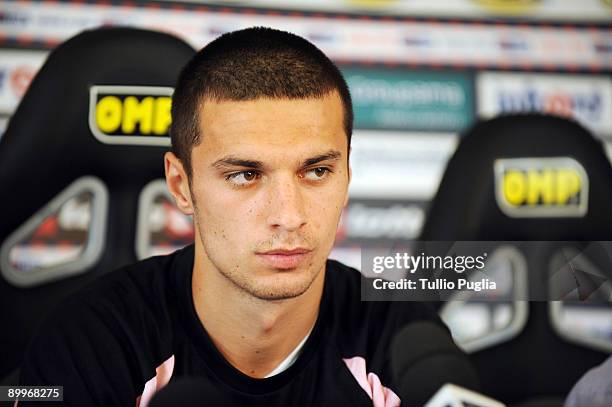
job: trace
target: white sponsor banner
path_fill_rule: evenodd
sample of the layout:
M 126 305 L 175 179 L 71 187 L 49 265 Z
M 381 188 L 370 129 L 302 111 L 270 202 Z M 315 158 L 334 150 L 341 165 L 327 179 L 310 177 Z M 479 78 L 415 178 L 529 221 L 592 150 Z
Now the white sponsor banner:
M 43 51 L 8 50 L 0 49 L 0 114 L 12 114 L 28 87 L 30 82 L 46 58 L 47 52 Z
M 480 18 L 490 16 L 528 16 L 534 18 L 548 20 L 554 20 L 564 19 L 572 21 L 609 21 L 612 15 L 612 8 L 604 4 L 610 0 L 538 0 L 523 1 L 491 0 L 386 0 L 310 0 L 306 2 L 302 0 L 250 0 L 247 4 L 251 7 L 279 8 L 318 11 L 341 12 L 375 12 L 380 14 L 422 16 L 444 16 L 471 17 Z M 231 5 L 240 4 L 235 0 L 223 0 L 217 1 Z M 187 0 L 195 3 L 200 0 Z
M 599 135 L 612 135 L 612 79 L 604 76 L 570 75 L 554 75 L 486 72 L 477 75 L 478 114 L 484 117 L 492 117 L 501 113 L 522 112 L 536 111 L 574 118 L 587 128 Z
M 356 130 L 353 135 L 351 146 L 352 147 L 350 160 L 352 168 L 352 177 L 349 191 L 351 198 L 430 200 L 435 195 L 446 165 L 457 146 L 458 136 L 453 134 L 391 132 Z
M 609 28 L 566 28 L 534 26 L 485 25 L 462 22 L 447 24 L 441 22 L 349 19 L 334 19 L 323 16 L 290 16 L 224 12 L 213 9 L 187 10 L 178 6 L 172 9 L 145 7 L 140 8 L 90 4 L 48 3 L 20 1 L 3 4 L 3 17 L 0 21 L 0 35 L 9 38 L 20 38 L 59 42 L 83 30 L 103 25 L 135 26 L 169 32 L 183 38 L 195 47 L 200 48 L 221 34 L 229 31 L 254 26 L 268 26 L 293 32 L 312 41 L 333 59 L 378 61 L 385 63 L 514 66 L 532 66 L 606 69 L 612 67 L 612 41 Z

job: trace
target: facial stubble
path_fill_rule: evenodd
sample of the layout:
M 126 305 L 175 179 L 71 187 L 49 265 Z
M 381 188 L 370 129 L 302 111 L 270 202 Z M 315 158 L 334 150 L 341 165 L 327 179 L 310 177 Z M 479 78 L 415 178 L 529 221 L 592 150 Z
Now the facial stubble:
M 206 231 L 199 227 L 201 218 L 198 204 L 192 189 L 190 180 L 189 184 L 190 190 L 190 194 L 193 206 L 193 221 L 203 246 L 203 249 L 215 270 L 211 270 L 210 272 L 217 272 L 237 289 L 246 295 L 260 300 L 271 301 L 285 300 L 298 297 L 306 292 L 312 285 L 316 278 L 325 266 L 312 270 L 313 263 L 308 263 L 305 270 L 277 270 L 274 278 L 280 280 L 276 284 L 268 282 L 263 286 L 257 282 L 265 277 L 254 276 L 251 270 L 241 270 L 240 264 L 230 267 L 225 267 L 215 263 L 214 256 L 211 256 L 207 247 L 205 237 Z M 292 277 L 289 273 L 308 273 L 308 277 L 304 276 L 297 282 L 292 282 L 291 286 L 284 286 L 283 280 Z M 271 241 L 258 245 L 259 248 L 266 247 L 272 248 L 274 237 Z M 250 251 L 255 256 L 258 250 L 253 247 Z M 309 239 L 303 239 L 300 241 L 306 241 Z M 203 272 L 209 272 L 208 269 Z

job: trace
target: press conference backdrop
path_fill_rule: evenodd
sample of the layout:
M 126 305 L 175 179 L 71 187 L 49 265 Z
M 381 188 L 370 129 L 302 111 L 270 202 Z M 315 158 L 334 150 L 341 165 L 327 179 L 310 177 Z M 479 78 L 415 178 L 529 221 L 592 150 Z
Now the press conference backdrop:
M 133 26 L 171 32 L 198 49 L 225 32 L 256 25 L 273 27 L 297 33 L 315 43 L 340 66 L 350 86 L 355 112 L 355 130 L 351 160 L 353 171 L 350 202 L 343 214 L 332 256 L 359 268 L 362 247 L 401 246 L 419 237 L 430 199 L 434 196 L 446 164 L 459 142 L 460 134 L 478 118 L 490 118 L 502 113 L 536 111 L 574 118 L 606 143 L 609 158 L 612 154 L 612 3 L 605 0 L 564 0 L 500 1 L 486 0 L 326 1 L 269 0 L 201 2 L 108 1 L 102 0 L 45 2 L 24 0 L 0 2 L 0 134 L 49 51 L 61 42 L 83 30 L 101 26 Z M 73 260 L 84 247 L 91 222 L 91 196 L 85 194 L 70 200 L 11 251 L 12 262 L 25 269 Z M 193 241 L 191 221 L 175 209 L 162 181 L 147 186 L 140 215 L 145 221 L 134 250 L 140 258 L 167 252 Z M 451 327 L 469 327 L 469 332 L 454 332 L 467 338 L 486 335 L 489 330 L 512 325 L 521 314 L 515 309 L 498 309 L 493 317 L 488 308 L 472 305 L 448 317 Z M 566 313 L 565 325 L 612 340 L 612 311 L 594 309 L 573 317 Z

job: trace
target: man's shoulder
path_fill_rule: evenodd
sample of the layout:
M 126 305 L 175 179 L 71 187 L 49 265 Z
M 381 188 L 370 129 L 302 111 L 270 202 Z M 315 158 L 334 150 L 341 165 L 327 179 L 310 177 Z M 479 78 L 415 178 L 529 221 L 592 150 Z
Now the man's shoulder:
M 93 339 L 103 331 L 116 337 L 128 337 L 132 340 L 148 333 L 144 331 L 160 332 L 162 328 L 169 328 L 171 308 L 174 304 L 178 281 L 176 272 L 178 257 L 189 255 L 188 247 L 168 255 L 151 257 L 120 268 L 103 275 L 62 300 L 46 317 L 37 334 L 38 339 L 52 333 L 60 335 L 68 341 L 89 336 Z
M 49 313 L 28 346 L 22 369 L 22 383 L 35 384 L 50 383 L 60 378 L 76 387 L 104 379 L 103 372 L 111 371 L 117 372 L 106 385 L 115 386 L 132 385 L 138 389 L 142 380 L 154 374 L 155 368 L 171 354 L 174 331 L 174 298 L 177 256 L 185 255 L 187 250 L 181 250 L 170 255 L 149 258 L 121 268 L 105 275 L 68 297 Z
M 174 292 L 176 283 L 175 279 L 176 275 L 172 272 L 178 257 L 186 255 L 186 248 L 167 255 L 150 257 L 119 268 L 101 276 L 76 292 L 66 299 L 62 305 L 64 309 L 74 309 L 75 305 L 80 304 L 86 308 L 90 307 L 99 309 L 108 307 L 133 308 L 141 306 L 153 308 L 164 303 Z

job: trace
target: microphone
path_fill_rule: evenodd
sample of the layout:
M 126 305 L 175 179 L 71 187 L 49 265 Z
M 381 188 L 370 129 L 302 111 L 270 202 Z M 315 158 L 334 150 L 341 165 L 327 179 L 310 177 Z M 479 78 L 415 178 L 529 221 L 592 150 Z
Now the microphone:
M 424 407 L 505 407 L 505 404 L 476 392 L 451 384 L 445 384 L 432 398 Z
M 612 405 L 612 355 L 605 362 L 591 369 L 576 383 L 565 401 L 564 407 L 603 407 Z
M 452 383 L 468 389 L 479 391 L 480 387 L 478 376 L 467 356 L 454 342 L 448 332 L 441 326 L 432 322 L 420 321 L 406 325 L 391 342 L 391 368 L 399 390 L 398 395 L 402 401 L 402 407 L 422 407 L 445 383 Z

